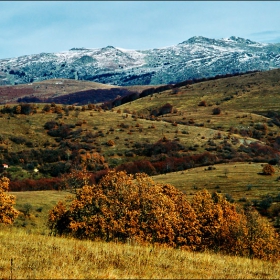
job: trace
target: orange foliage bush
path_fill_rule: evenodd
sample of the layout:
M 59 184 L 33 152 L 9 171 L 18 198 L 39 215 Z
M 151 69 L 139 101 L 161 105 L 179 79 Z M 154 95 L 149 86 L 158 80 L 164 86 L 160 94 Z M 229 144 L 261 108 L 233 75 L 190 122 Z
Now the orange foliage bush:
M 15 203 L 15 196 L 6 194 L 9 188 L 9 179 L 3 176 L 0 180 L 0 223 L 8 224 L 12 224 L 15 219 L 18 215 L 19 213 L 13 206 Z
M 110 171 L 107 175 L 103 177 L 97 185 L 89 186 L 87 185 L 77 192 L 75 199 L 70 204 L 64 203 L 59 203 L 50 213 L 48 222 L 51 230 L 55 234 L 66 234 L 79 238 L 87 238 L 96 240 L 101 239 L 106 241 L 117 240 L 124 242 L 130 239 L 133 239 L 140 243 L 144 243 L 165 244 L 169 246 L 189 248 L 195 249 L 200 242 L 198 227 L 198 223 L 193 210 L 187 201 L 185 196 L 174 187 L 170 185 L 155 184 L 150 177 L 144 174 L 129 175 L 125 172 L 120 172 Z
M 114 146 L 115 144 L 116 143 L 112 140 L 108 140 L 106 144 L 109 146 Z
M 262 259 L 267 260 L 275 260 L 280 258 L 280 245 L 278 235 L 272 226 L 253 209 L 248 209 L 245 211 L 238 209 L 236 205 L 227 201 L 225 197 L 217 193 L 211 194 L 206 190 L 204 190 L 199 192 L 195 195 L 191 204 L 195 212 L 200 223 L 201 240 L 200 249 L 201 250 L 209 249 L 223 253 Z
M 48 224 L 53 234 L 68 235 L 73 237 L 86 239 L 125 242 L 132 239 L 139 243 L 149 243 L 198 251 L 210 250 L 224 253 L 268 260 L 279 259 L 279 241 L 278 236 L 273 227 L 268 224 L 258 213 L 249 208 L 245 210 L 239 209 L 236 205 L 229 202 L 222 195 L 217 193 L 211 194 L 206 190 L 198 192 L 194 197 L 191 204 L 187 200 L 187 196 L 169 184 L 162 184 L 156 183 L 144 173 L 139 173 L 135 175 L 129 175 L 124 171 L 109 171 L 97 184 L 92 186 L 86 185 L 77 192 L 73 200 L 58 203 L 56 207 L 49 214 Z
M 210 249 L 222 251 L 228 253 L 235 253 L 240 254 L 240 244 L 242 241 L 243 234 L 240 234 L 245 227 L 244 215 L 237 212 L 235 205 L 229 202 L 221 195 L 216 193 L 212 195 L 206 190 L 204 190 L 197 193 L 192 200 L 192 206 L 200 223 L 201 236 L 202 238 L 201 249 L 203 250 L 207 248 Z
M 262 170 L 264 175 L 273 175 L 275 172 L 275 170 L 273 166 L 269 164 L 265 164 L 267 165 L 264 165 L 263 170 Z
M 275 231 L 273 227 L 269 224 L 268 220 L 261 216 L 255 209 L 250 209 L 245 212 L 247 229 L 247 234 L 245 237 L 248 252 L 250 257 L 258 258 L 266 260 L 275 260 L 280 258 L 280 248 L 279 250 L 280 244 L 279 235 Z

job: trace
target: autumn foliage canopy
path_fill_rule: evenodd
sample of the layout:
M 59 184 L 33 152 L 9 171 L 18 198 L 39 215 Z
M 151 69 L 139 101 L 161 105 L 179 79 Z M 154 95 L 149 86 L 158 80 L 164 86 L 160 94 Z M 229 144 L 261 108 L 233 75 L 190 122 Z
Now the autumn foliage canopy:
M 12 224 L 15 219 L 18 215 L 18 211 L 12 206 L 15 204 L 15 197 L 6 193 L 8 191 L 9 187 L 9 179 L 3 176 L 0 180 L 0 223 L 8 224 Z
M 82 187 L 71 200 L 60 202 L 51 210 L 48 221 L 52 234 L 65 235 L 83 239 L 126 242 L 132 240 L 143 245 L 149 243 L 197 251 L 203 251 L 207 249 L 224 253 L 266 259 L 279 259 L 279 239 L 273 228 L 254 211 L 250 209 L 245 210 L 239 209 L 236 205 L 229 202 L 220 194 L 216 193 L 212 195 L 206 190 L 198 192 L 190 203 L 187 199 L 187 196 L 169 184 L 162 184 L 156 183 L 145 174 L 128 175 L 125 171 L 111 171 L 95 185 Z

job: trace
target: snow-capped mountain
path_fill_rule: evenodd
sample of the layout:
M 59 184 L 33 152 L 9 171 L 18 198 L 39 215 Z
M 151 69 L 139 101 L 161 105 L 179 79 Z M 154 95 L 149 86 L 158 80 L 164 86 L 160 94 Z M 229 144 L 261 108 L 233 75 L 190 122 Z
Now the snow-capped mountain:
M 131 85 L 149 85 L 177 83 L 189 79 L 215 76 L 221 74 L 230 74 L 258 70 L 267 70 L 280 67 L 280 44 L 264 44 L 233 36 L 229 38 L 216 40 L 199 36 L 191 38 L 175 46 L 149 50 L 128 50 L 110 46 L 99 49 L 75 48 L 59 53 L 44 53 L 0 60 L 0 84 L 19 84 L 56 78 L 63 78 L 92 81 L 124 86 Z

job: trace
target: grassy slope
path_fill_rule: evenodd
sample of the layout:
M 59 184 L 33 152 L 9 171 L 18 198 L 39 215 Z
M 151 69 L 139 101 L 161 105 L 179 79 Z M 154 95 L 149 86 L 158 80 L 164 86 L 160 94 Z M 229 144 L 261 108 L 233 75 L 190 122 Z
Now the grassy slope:
M 27 234 L 22 231 L 18 231 L 2 228 L 0 232 L 0 239 L 1 243 L 6 245 L 1 247 L 0 256 L 0 270 L 1 278 L 6 279 L 33 279 L 37 278 L 58 279 L 90 279 L 99 278 L 104 279 L 146 278 L 162 279 L 164 278 L 185 279 L 277 279 L 280 275 L 280 268 L 278 264 L 256 260 L 205 253 L 192 253 L 179 250 L 124 244 L 84 241 L 54 237 L 34 235 Z
M 189 147 L 196 143 L 200 146 L 206 144 L 208 138 L 213 138 L 218 132 L 210 128 L 191 126 L 179 125 L 175 127 L 171 124 L 163 121 L 152 121 L 138 118 L 137 121 L 129 115 L 126 119 L 124 114 L 119 114 L 115 112 L 108 111 L 104 112 L 90 111 L 81 112 L 76 116 L 75 111 L 71 111 L 69 116 L 65 116 L 61 119 L 57 119 L 57 115 L 50 113 L 41 113 L 39 108 L 39 113 L 27 116 L 22 115 L 9 118 L 5 115 L 0 122 L 4 125 L 0 127 L 0 134 L 6 139 L 15 135 L 20 136 L 33 143 L 34 147 L 28 148 L 21 144 L 17 144 L 9 140 L 6 146 L 11 151 L 17 151 L 39 148 L 43 148 L 45 142 L 48 140 L 51 145 L 58 146 L 53 137 L 49 136 L 43 126 L 47 121 L 54 120 L 68 124 L 74 124 L 80 121 L 86 120 L 86 124 L 81 125 L 83 130 L 82 136 L 89 132 L 95 133 L 99 131 L 103 132 L 105 136 L 96 138 L 94 145 L 93 143 L 92 152 L 97 146 L 102 148 L 101 152 L 105 157 L 109 163 L 114 165 L 131 160 L 136 160 L 137 157 L 127 159 L 124 155 L 125 152 L 130 150 L 135 142 L 147 142 L 154 143 L 164 136 L 171 140 L 179 137 L 182 145 Z M 110 147 L 105 144 L 109 140 L 114 140 L 115 145 Z M 123 130 L 119 127 L 122 123 L 129 127 Z M 220 132 L 224 137 L 228 136 L 226 132 Z M 217 140 L 213 141 L 218 144 L 223 140 Z M 236 134 L 236 138 L 243 138 Z M 118 152 L 124 156 L 117 156 Z M 108 131 L 112 128 L 115 131 Z M 143 132 L 138 132 L 140 128 Z M 184 135 L 182 132 L 188 132 Z M 138 123 L 139 127 L 135 127 Z M 203 147 L 199 150 L 203 151 Z M 153 123 L 155 127 L 152 128 Z
M 49 230 L 47 226 L 48 213 L 57 203 L 58 201 L 62 201 L 71 195 L 69 192 L 63 191 L 28 191 L 24 192 L 13 192 L 9 193 L 16 196 L 16 204 L 15 208 L 20 211 L 20 214 L 16 220 L 14 224 L 15 227 L 24 229 L 26 232 L 36 234 L 47 235 L 49 234 Z M 28 215 L 23 215 L 26 210 L 29 206 L 29 211 Z
M 266 195 L 270 195 L 274 196 L 280 193 L 280 185 L 277 179 L 280 175 L 279 169 L 278 168 L 273 176 L 267 176 L 260 174 L 262 171 L 262 163 L 244 163 L 239 163 L 217 164 L 213 166 L 215 170 L 207 170 L 207 167 L 199 167 L 183 171 L 154 176 L 152 177 L 155 182 L 165 182 L 173 185 L 185 193 L 191 198 L 197 190 L 207 189 L 211 192 L 218 191 L 224 194 L 230 194 L 235 201 L 244 198 L 251 200 L 260 198 Z
M 1 118 L 0 134 L 7 138 L 15 134 L 25 137 L 40 148 L 48 139 L 51 144 L 55 143 L 54 139 L 46 134 L 43 126 L 47 121 L 55 119 L 59 122 L 74 124 L 80 120 L 86 120 L 87 124 L 83 125 L 84 135 L 86 131 L 95 133 L 101 129 L 106 136 L 97 139 L 97 144 L 102 145 L 102 153 L 106 155 L 119 152 L 121 153 L 131 149 L 133 142 L 149 141 L 153 143 L 157 141 L 164 135 L 170 140 L 179 137 L 182 144 L 188 147 L 195 144 L 199 146 L 198 152 L 203 151 L 207 140 L 213 138 L 219 131 L 225 138 L 230 127 L 239 128 L 249 128 L 258 123 L 266 123 L 269 119 L 257 113 L 275 110 L 279 110 L 280 96 L 280 69 L 266 72 L 249 74 L 239 77 L 234 77 L 204 82 L 181 88 L 177 94 L 172 94 L 172 91 L 167 91 L 140 99 L 130 103 L 120 106 L 122 113 L 110 112 L 85 111 L 76 116 L 75 112 L 70 111 L 70 115 L 58 118 L 57 114 L 44 114 L 40 113 L 29 116 L 19 115 L 12 117 L 5 115 Z M 179 113 L 165 115 L 156 121 L 151 121 L 139 118 L 135 121 L 128 113 L 127 119 L 123 111 L 127 108 L 132 112 L 145 113 L 154 108 L 158 108 L 167 103 L 173 104 Z M 174 126 L 164 120 L 186 122 L 193 118 L 197 126 L 182 125 Z M 274 125 L 268 127 L 268 132 L 275 136 L 280 133 L 278 127 Z M 23 149 L 22 145 L 17 145 L 9 140 L 9 149 L 15 151 Z M 221 115 L 213 115 L 212 110 L 217 102 L 222 111 Z M 113 148 L 101 144 L 111 139 L 115 139 L 116 144 Z M 118 126 L 122 123 L 131 126 L 122 132 Z M 197 105 L 201 100 L 205 100 L 208 106 L 202 107 Z M 115 156 L 114 162 L 126 160 Z M 234 97 L 226 102 L 222 100 L 230 96 Z M 213 139 L 216 144 L 221 143 L 223 139 L 219 140 Z M 135 126 L 139 123 L 142 132 Z M 239 135 L 232 135 L 238 138 L 244 138 Z M 154 122 L 155 128 L 150 128 Z M 204 124 L 203 128 L 197 125 Z M 107 131 L 111 128 L 116 131 Z M 97 126 L 97 130 L 92 129 Z M 190 134 L 183 134 L 185 132 Z
M 257 73 L 211 81 L 204 82 L 180 88 L 177 94 L 167 91 L 140 99 L 130 103 L 120 106 L 121 114 L 109 111 L 104 112 L 92 111 L 81 112 L 77 115 L 75 111 L 70 111 L 69 116 L 58 117 L 58 114 L 41 113 L 42 104 L 37 114 L 27 116 L 23 115 L 15 115 L 11 118 L 6 114 L 1 118 L 0 134 L 6 139 L 14 135 L 21 136 L 33 143 L 36 148 L 42 148 L 47 139 L 51 145 L 58 145 L 53 137 L 48 136 L 42 126 L 48 121 L 53 120 L 70 124 L 74 124 L 85 119 L 87 123 L 82 125 L 82 136 L 89 132 L 95 133 L 99 131 L 103 132 L 105 136 L 96 138 L 92 146 L 91 152 L 95 151 L 97 147 L 101 148 L 101 154 L 105 156 L 107 162 L 112 167 L 128 161 L 132 161 L 143 158 L 138 156 L 134 157 L 126 157 L 125 152 L 131 150 L 135 142 L 145 142 L 154 143 L 164 136 L 170 140 L 179 139 L 181 144 L 187 147 L 197 145 L 197 153 L 205 151 L 208 140 L 212 140 L 216 145 L 220 145 L 227 136 L 230 126 L 238 129 L 245 128 L 253 128 L 256 123 L 266 123 L 269 119 L 260 114 L 268 111 L 279 110 L 278 105 L 280 101 L 280 70 Z M 158 108 L 169 102 L 178 109 L 178 113 L 165 115 L 156 121 L 152 121 L 140 118 L 136 120 L 129 114 L 124 113 L 125 109 L 139 113 L 145 113 L 154 108 Z M 4 148 L 8 147 L 10 151 L 19 151 L 25 149 L 31 149 L 8 140 L 6 144 L 1 144 Z M 242 143 L 244 138 L 237 134 L 232 134 L 229 142 L 236 148 Z M 185 122 L 193 118 L 197 125 L 192 126 L 180 124 L 174 126 L 168 121 Z M 268 134 L 275 136 L 279 135 L 279 129 L 276 125 L 268 126 Z M 222 111 L 221 115 L 213 115 L 212 111 L 217 102 Z M 29 177 L 28 173 L 24 171 L 15 172 L 16 176 Z M 202 107 L 197 105 L 201 100 L 205 100 L 208 106 Z M 109 140 L 114 140 L 115 145 L 110 147 L 105 144 Z M 123 123 L 129 126 L 122 131 L 119 125 Z M 222 135 L 222 139 L 215 139 L 218 133 Z M 241 140 L 239 143 L 234 142 L 234 137 Z M 230 96 L 234 97 L 227 101 L 222 101 Z M 199 124 L 205 125 L 201 128 Z
M 179 88 L 178 93 L 174 94 L 172 90 L 153 95 L 153 97 L 148 96 L 142 99 L 138 99 L 129 105 L 125 104 L 119 108 L 128 108 L 132 111 L 134 110 L 140 113 L 147 113 L 154 108 L 158 108 L 167 103 L 171 104 L 180 112 L 176 115 L 172 114 L 162 117 L 167 120 L 171 119 L 178 121 L 185 117 L 187 120 L 193 118 L 196 123 L 204 123 L 205 127 L 214 128 L 220 127 L 221 130 L 227 130 L 230 126 L 241 127 L 249 126 L 252 121 L 257 122 L 263 122 L 268 119 L 258 114 L 270 111 L 274 111 L 279 112 L 280 92 L 280 69 L 275 70 L 244 75 L 239 77 L 226 78 L 213 81 L 208 81 Z M 222 115 L 213 116 L 212 109 L 218 106 L 222 111 Z M 207 107 L 197 106 L 202 99 L 206 101 Z M 210 120 L 209 124 L 206 120 Z M 224 99 L 231 98 L 227 100 Z

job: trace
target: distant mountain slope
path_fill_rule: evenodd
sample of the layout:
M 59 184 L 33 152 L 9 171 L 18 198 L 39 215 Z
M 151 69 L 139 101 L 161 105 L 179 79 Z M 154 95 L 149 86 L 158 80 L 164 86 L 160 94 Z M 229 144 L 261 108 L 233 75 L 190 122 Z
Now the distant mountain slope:
M 44 53 L 0 60 L 0 85 L 19 84 L 58 78 L 85 80 L 124 86 L 135 85 L 150 85 L 175 83 L 189 79 L 207 77 L 230 73 L 245 72 L 255 70 L 267 70 L 280 67 L 280 44 L 264 44 L 233 36 L 229 38 L 216 40 L 198 36 L 174 46 L 149 50 L 127 50 L 110 46 L 98 49 L 74 48 L 68 51 L 57 53 Z
M 141 86 L 121 87 L 113 85 L 97 83 L 88 81 L 79 81 L 68 79 L 52 79 L 39 82 L 26 84 L 2 86 L 0 88 L 0 104 L 3 104 L 19 102 L 34 102 L 38 103 L 43 102 L 52 102 L 64 104 L 77 104 L 100 103 L 137 92 L 141 93 L 145 89 L 151 86 Z

